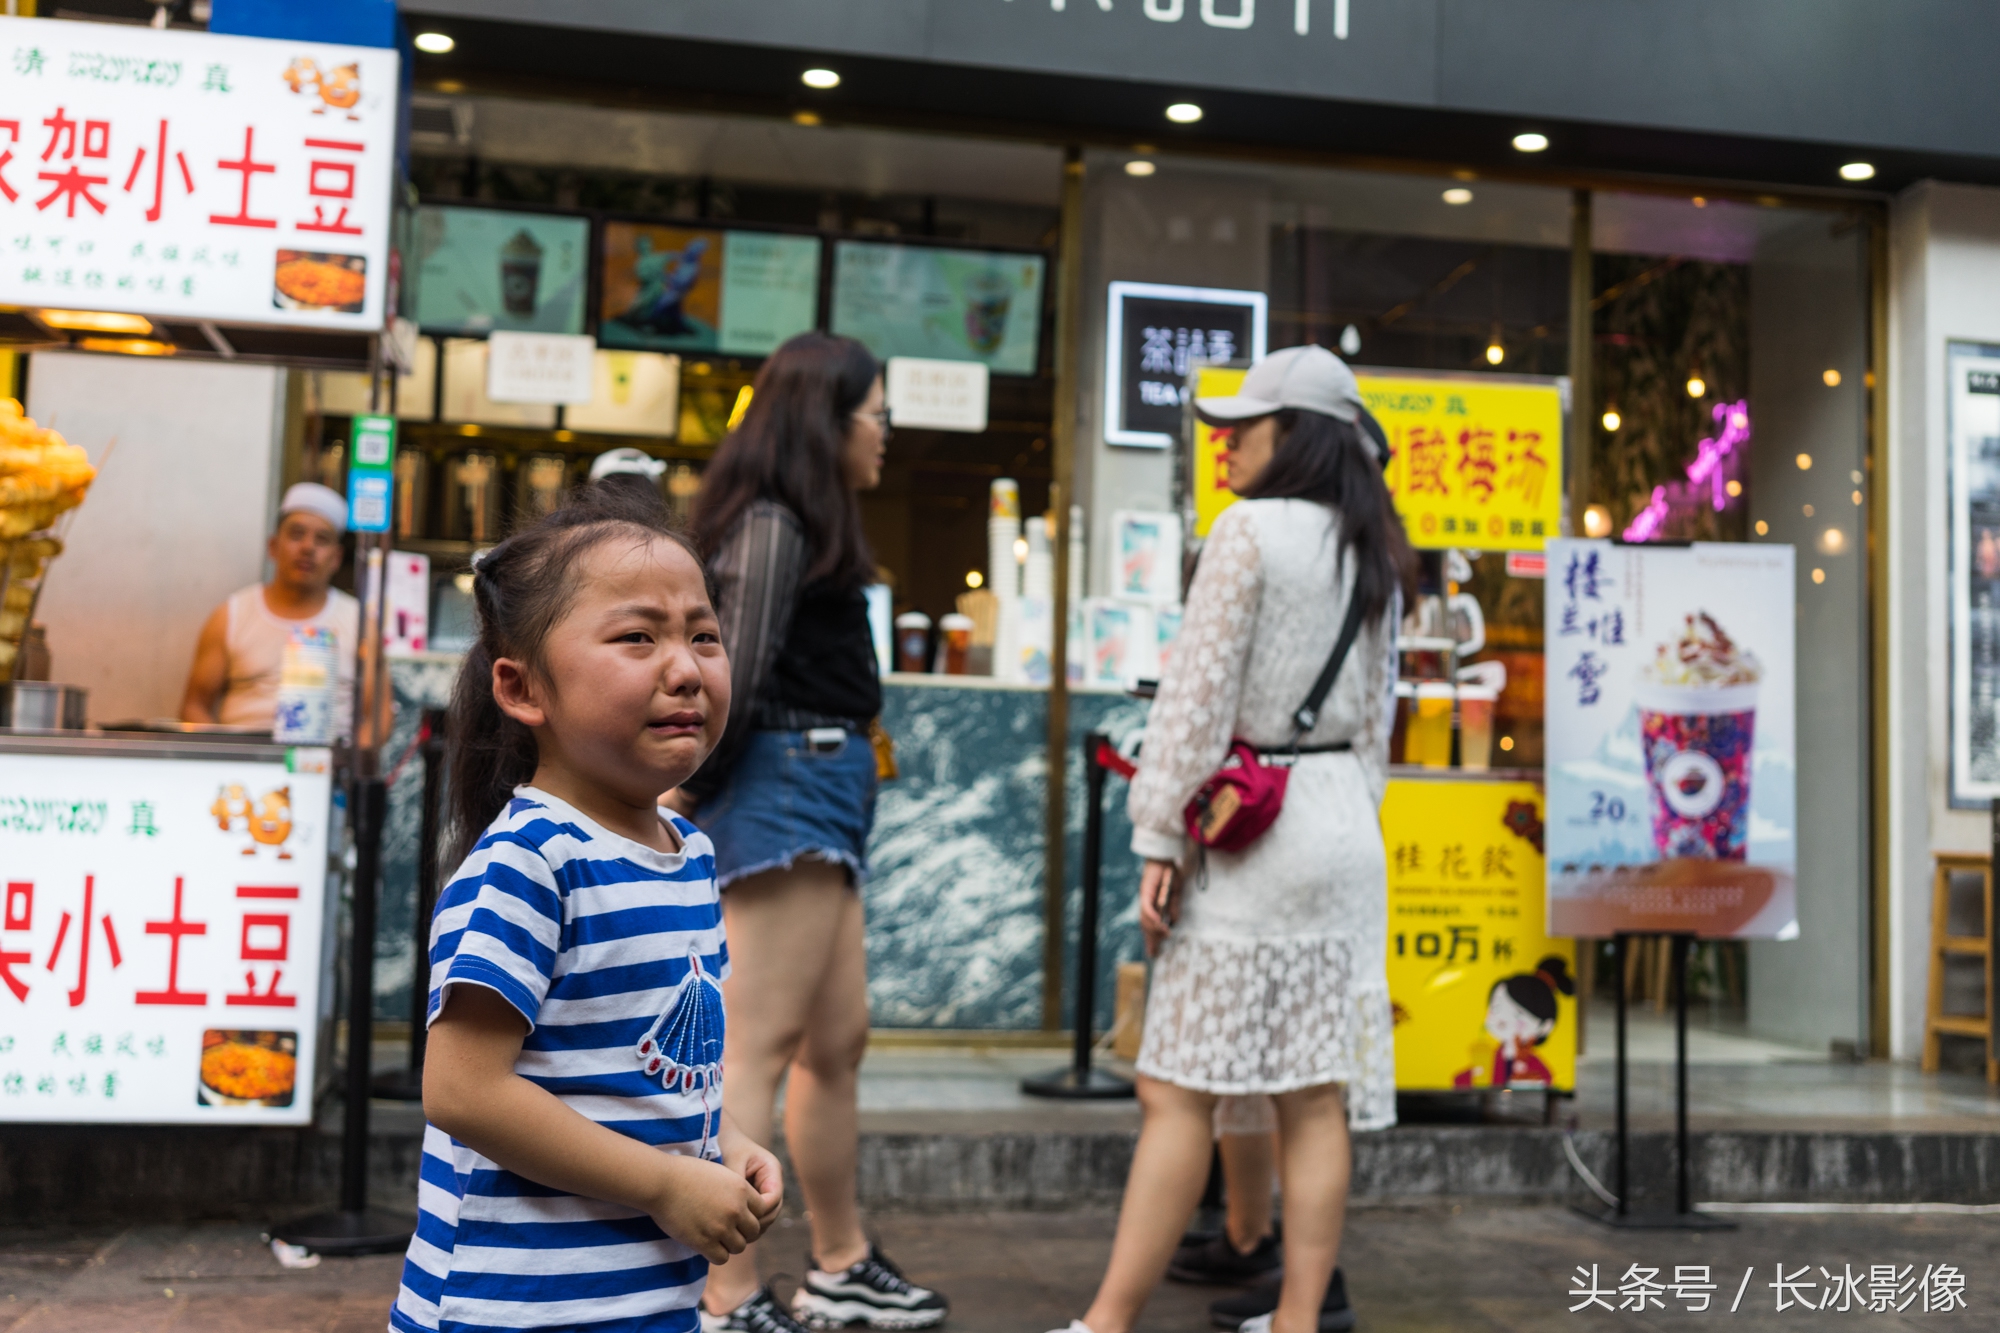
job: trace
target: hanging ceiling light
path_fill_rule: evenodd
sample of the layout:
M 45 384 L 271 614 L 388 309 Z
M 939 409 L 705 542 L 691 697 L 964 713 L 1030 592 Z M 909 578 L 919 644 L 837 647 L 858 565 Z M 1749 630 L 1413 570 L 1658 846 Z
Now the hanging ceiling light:
M 1518 151 L 1525 153 L 1536 153 L 1548 149 L 1550 140 L 1544 135 L 1537 132 L 1527 132 L 1516 135 L 1512 140 L 1512 146 Z
M 1203 117 L 1203 108 L 1197 104 L 1186 102 L 1177 102 L 1166 107 L 1165 115 L 1171 121 L 1178 124 L 1190 124 L 1200 121 Z
M 1616 432 L 1622 424 L 1622 419 L 1615 407 L 1606 409 L 1602 417 L 1603 428 L 1608 432 Z
M 1698 372 L 1691 374 L 1686 384 L 1686 391 L 1691 398 L 1701 398 L 1707 393 L 1707 386 L 1705 381 Z
M 819 90 L 828 90 L 840 86 L 841 76 L 834 70 L 823 68 L 811 68 L 801 73 L 801 81 L 808 87 Z
M 1350 323 L 1343 330 L 1340 336 L 1339 345 L 1341 352 L 1348 357 L 1352 357 L 1360 353 L 1362 346 L 1362 340 L 1357 326 Z
M 1491 365 L 1498 366 L 1503 362 L 1506 356 L 1501 327 L 1497 322 L 1493 328 L 1489 343 L 1484 352 L 1486 361 Z

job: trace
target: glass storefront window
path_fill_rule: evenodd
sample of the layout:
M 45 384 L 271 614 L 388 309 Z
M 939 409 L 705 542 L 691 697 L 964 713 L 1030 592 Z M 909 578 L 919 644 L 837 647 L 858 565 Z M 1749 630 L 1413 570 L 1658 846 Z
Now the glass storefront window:
M 1783 542 L 1796 550 L 1798 895 L 1802 946 L 1750 943 L 1747 980 L 1718 968 L 1708 999 L 1719 1017 L 1807 1046 L 1857 1041 L 1866 1036 L 1868 845 L 1868 464 L 1867 227 L 1849 213 L 1682 196 L 1599 193 L 1593 201 L 1593 466 L 1589 501 L 1605 510 L 1610 533 L 1633 539 Z

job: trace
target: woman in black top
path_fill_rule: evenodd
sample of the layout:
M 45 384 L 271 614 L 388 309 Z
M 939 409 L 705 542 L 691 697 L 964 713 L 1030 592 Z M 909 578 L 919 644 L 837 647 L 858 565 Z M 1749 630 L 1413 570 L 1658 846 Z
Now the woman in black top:
M 861 884 L 877 779 L 868 725 L 880 710 L 881 694 L 864 590 L 876 575 L 862 531 L 857 492 L 877 485 L 888 428 L 879 365 L 857 341 L 808 332 L 779 347 L 758 374 L 748 412 L 711 461 L 695 508 L 695 537 L 713 572 L 733 683 L 728 730 L 704 768 L 671 797 L 714 841 L 733 969 L 724 986 L 728 1018 L 723 1097 L 739 1127 L 755 1141 L 768 1141 L 777 1086 L 788 1077 L 785 1138 L 810 1211 L 813 1251 L 791 1313 L 811 1327 L 926 1328 L 945 1318 L 945 1299 L 906 1281 L 866 1240 L 855 1203 L 857 1073 L 869 1034 Z M 711 1272 L 705 1298 L 704 1333 L 782 1333 L 791 1319 L 759 1282 L 753 1253 Z

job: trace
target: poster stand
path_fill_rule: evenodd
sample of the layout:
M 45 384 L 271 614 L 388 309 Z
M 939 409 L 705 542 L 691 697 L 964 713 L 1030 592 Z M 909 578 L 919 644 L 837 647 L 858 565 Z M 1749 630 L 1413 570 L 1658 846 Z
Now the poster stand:
M 392 712 L 383 648 L 385 568 L 391 540 L 388 530 L 389 492 L 384 491 L 380 528 L 363 531 L 357 523 L 356 557 L 361 569 L 360 643 L 357 658 L 353 718 L 356 744 L 351 752 L 355 847 L 347 987 L 348 1029 L 343 1107 L 339 1206 L 271 1228 L 273 1238 L 318 1254 L 362 1255 L 404 1250 L 416 1228 L 415 1216 L 371 1208 L 367 1204 L 376 923 L 388 783 L 382 771 L 381 748 Z M 395 410 L 395 378 L 382 361 L 382 339 L 377 339 L 370 406 L 379 406 L 385 398 L 392 418 Z
M 1073 1057 L 1071 1066 L 1022 1080 L 1022 1091 L 1027 1095 L 1072 1100 L 1105 1100 L 1135 1097 L 1134 1083 L 1093 1067 L 1092 1057 L 1103 834 L 1103 800 L 1109 759 L 1117 757 L 1108 735 L 1093 731 L 1083 738 L 1083 753 L 1086 781 L 1086 810 L 1082 868 L 1082 890 L 1075 993 Z
M 1687 1055 L 1687 972 L 1690 948 L 1696 937 L 1688 933 L 1663 934 L 1671 946 L 1670 966 L 1674 979 L 1676 1035 L 1675 1084 L 1676 1204 L 1673 1212 L 1637 1212 L 1630 1208 L 1629 1080 L 1626 964 L 1633 933 L 1621 932 L 1614 936 L 1614 967 L 1616 1002 L 1616 1103 L 1615 1202 L 1607 1209 L 1577 1204 L 1576 1211 L 1607 1226 L 1622 1229 L 1680 1230 L 1734 1230 L 1734 1222 L 1695 1210 L 1691 1201 Z

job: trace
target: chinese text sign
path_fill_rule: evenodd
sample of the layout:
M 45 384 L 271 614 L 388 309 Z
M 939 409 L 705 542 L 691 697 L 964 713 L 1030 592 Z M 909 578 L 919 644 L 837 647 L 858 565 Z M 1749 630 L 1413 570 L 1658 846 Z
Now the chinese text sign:
M 1563 503 L 1562 461 L 1563 393 L 1557 383 L 1483 382 L 1477 378 L 1359 374 L 1363 400 L 1387 433 L 1393 456 L 1385 474 L 1413 545 L 1426 548 L 1464 547 L 1485 550 L 1537 550 L 1558 533 Z
M 1562 389 L 1558 383 L 1483 382 L 1471 377 L 1357 373 L 1362 395 L 1388 436 L 1393 454 L 1384 474 L 1413 546 L 1432 548 L 1461 547 L 1483 550 L 1538 550 L 1560 530 L 1562 506 Z M 1235 499 L 1227 485 L 1226 433 L 1197 423 L 1191 472 L 1197 535 L 1205 535 L 1214 518 Z M 1198 397 L 1235 394 L 1244 373 L 1211 366 L 1199 369 Z
M 1534 1086 L 1566 1090 L 1575 1088 L 1576 1028 L 1573 942 L 1549 937 L 1543 918 L 1543 797 L 1533 782 L 1397 780 L 1389 782 L 1381 813 L 1389 873 L 1388 971 L 1395 1036 L 1397 1089 L 1411 1092 Z
M 1796 938 L 1795 552 L 1777 544 L 1696 544 L 1689 547 L 1619 546 L 1608 542 L 1560 539 L 1549 544 L 1546 580 L 1546 742 L 1549 918 L 1557 934 L 1603 938 L 1618 932 L 1691 932 L 1706 938 Z
M 296 750 L 293 763 L 0 754 L 0 1121 L 305 1124 L 310 1120 L 317 1025 L 330 791 L 328 751 Z
M 0 304 L 138 312 L 158 317 L 373 330 L 383 326 L 397 111 L 397 54 L 393 51 L 60 20 L 0 19 Z

